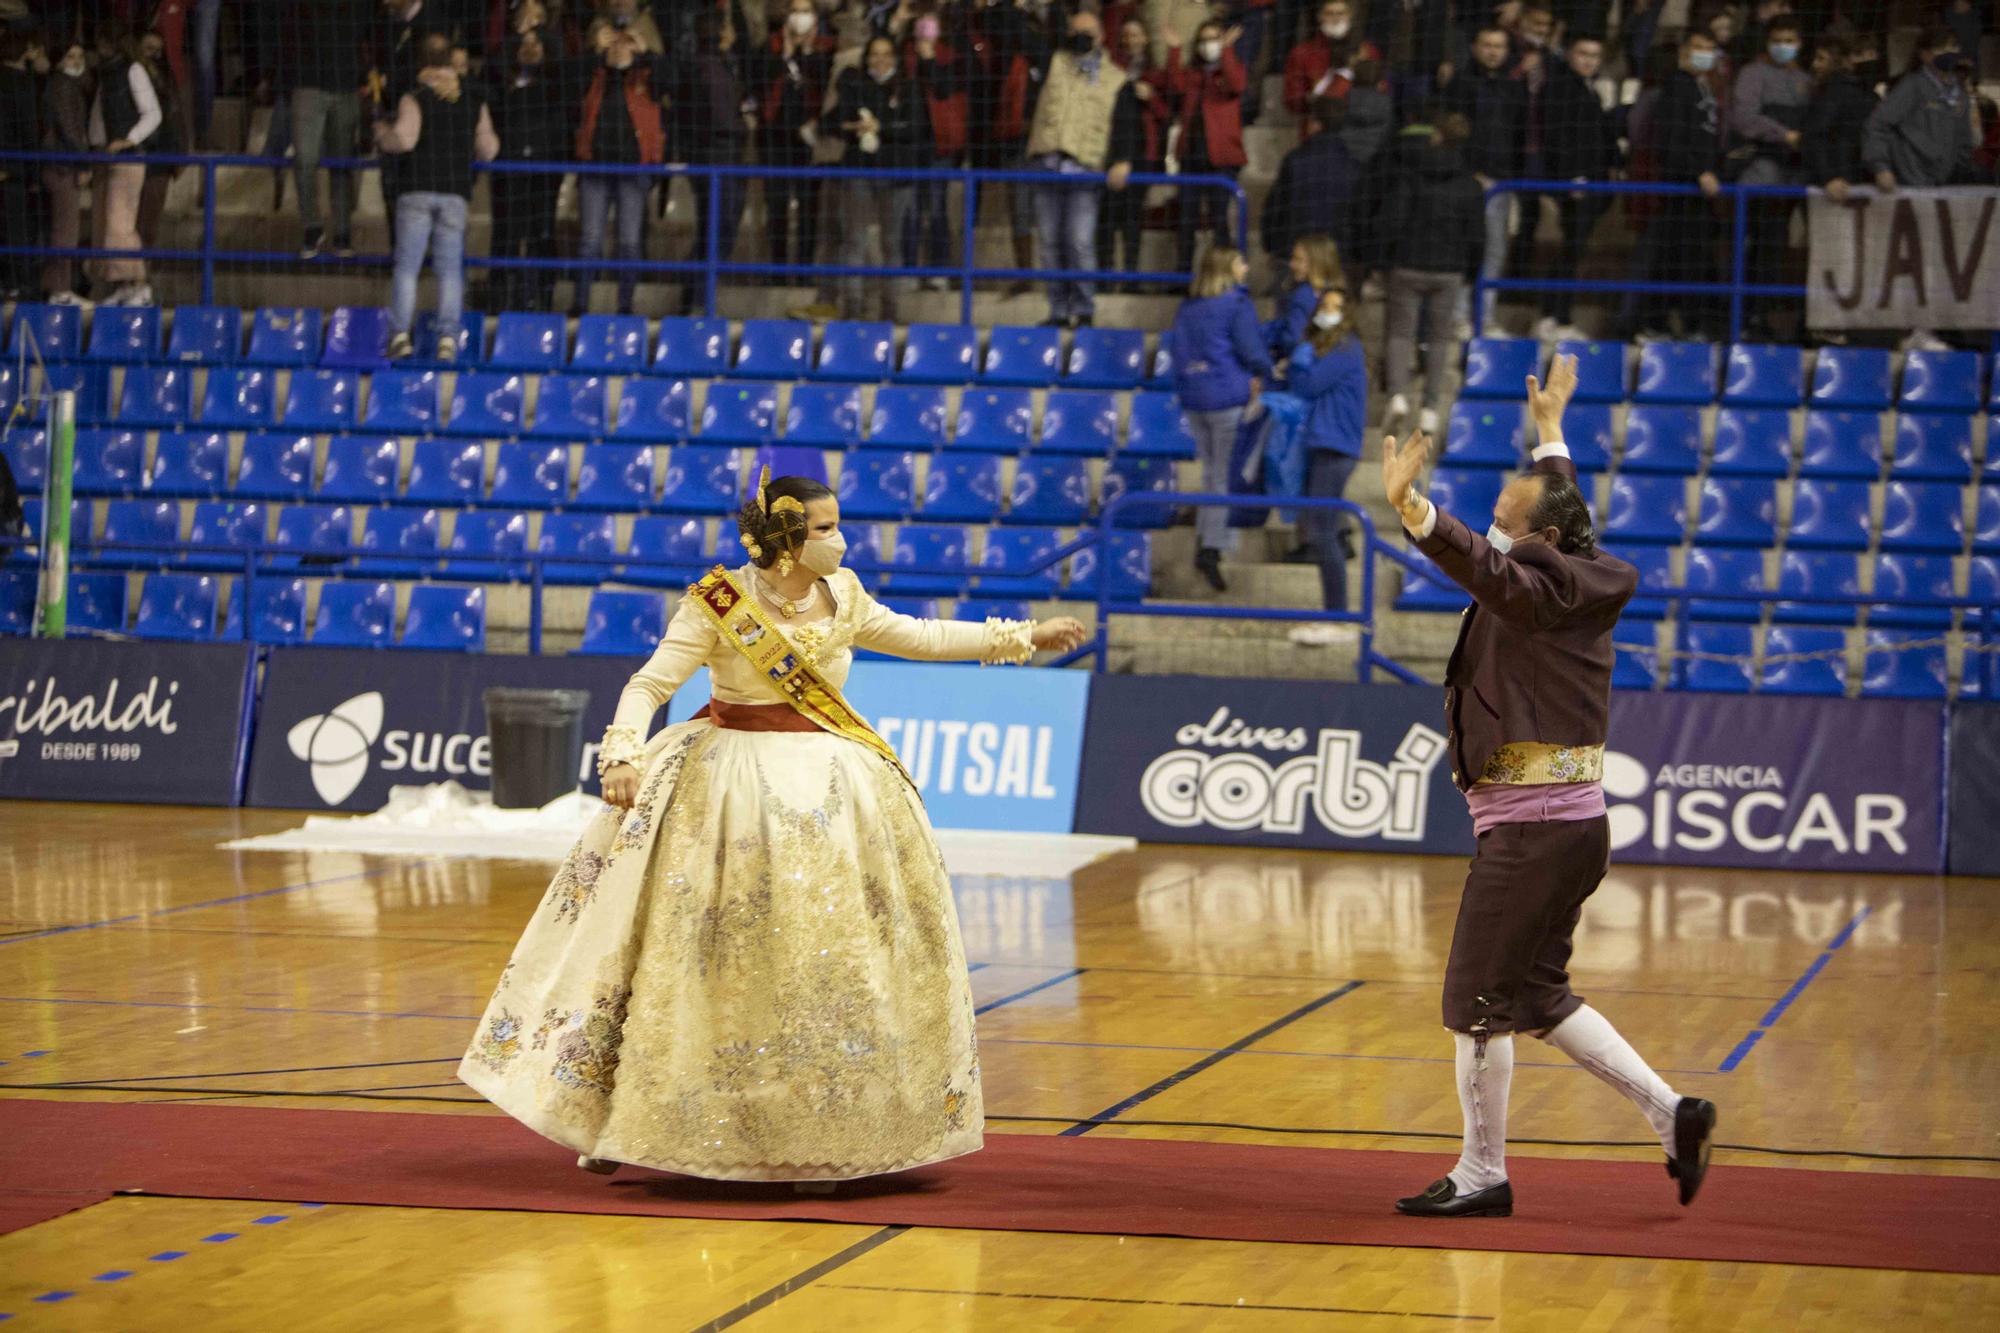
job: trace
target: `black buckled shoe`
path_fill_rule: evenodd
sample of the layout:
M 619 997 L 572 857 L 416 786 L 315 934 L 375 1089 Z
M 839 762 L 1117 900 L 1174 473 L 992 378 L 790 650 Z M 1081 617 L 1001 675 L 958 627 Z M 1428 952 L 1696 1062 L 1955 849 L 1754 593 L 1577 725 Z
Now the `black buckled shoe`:
M 1458 1193 L 1455 1183 L 1447 1176 L 1436 1181 L 1421 1195 L 1399 1199 L 1396 1204 L 1397 1211 L 1406 1215 L 1436 1217 L 1511 1217 L 1513 1202 L 1510 1183 L 1505 1181 L 1485 1189 L 1462 1195 Z
M 1685 1207 L 1691 1204 L 1701 1187 L 1710 1163 L 1713 1134 L 1717 1119 L 1716 1107 L 1707 1100 L 1684 1097 L 1677 1103 L 1675 1130 L 1675 1155 L 1666 1160 L 1667 1173 L 1678 1183 L 1680 1204 Z

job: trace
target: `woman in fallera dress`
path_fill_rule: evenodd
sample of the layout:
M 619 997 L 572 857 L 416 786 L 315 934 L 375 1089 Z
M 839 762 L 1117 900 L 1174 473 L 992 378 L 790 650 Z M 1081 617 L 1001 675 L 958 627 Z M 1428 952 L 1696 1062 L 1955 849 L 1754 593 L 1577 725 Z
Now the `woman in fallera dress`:
M 598 756 L 608 809 L 589 826 L 557 874 L 506 967 L 459 1070 L 460 1078 L 524 1124 L 580 1154 L 579 1166 L 606 1173 L 625 1163 L 711 1179 L 828 1182 L 908 1169 L 978 1150 L 984 1121 L 967 969 L 947 874 L 919 795 L 890 748 L 840 697 L 857 647 L 918 660 L 1025 664 L 1037 648 L 1069 649 L 1085 636 L 1076 620 L 951 622 L 903 617 L 878 604 L 841 563 L 845 548 L 834 494 L 809 478 L 763 482 L 737 518 L 750 562 L 734 570 L 716 569 L 690 589 L 651 660 L 628 683 Z M 656 711 L 703 666 L 710 669 L 711 701 L 697 718 L 645 736 Z

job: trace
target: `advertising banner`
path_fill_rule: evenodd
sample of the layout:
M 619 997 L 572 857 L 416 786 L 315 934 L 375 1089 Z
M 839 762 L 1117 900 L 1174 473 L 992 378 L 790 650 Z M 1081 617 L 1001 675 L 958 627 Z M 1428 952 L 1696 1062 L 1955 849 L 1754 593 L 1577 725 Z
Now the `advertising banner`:
M 1815 191 L 1809 201 L 1808 323 L 1812 328 L 1994 329 L 2000 322 L 2000 191 L 1984 188 L 1904 190 L 1887 196 L 1860 189 L 1839 203 Z
M 1948 868 L 1955 875 L 2000 876 L 2000 815 L 1996 814 L 1995 794 L 2000 792 L 2000 703 L 1976 703 L 1954 705 L 1950 717 L 1949 849 Z
M 247 645 L 41 639 L 0 639 L 0 796 L 18 798 L 233 806 L 238 797 L 252 656 Z
M 642 659 L 615 657 L 543 657 L 299 648 L 270 650 L 251 760 L 248 803 L 255 806 L 372 811 L 382 808 L 391 787 L 453 780 L 478 791 L 490 787 L 490 757 L 482 695 L 488 686 L 581 689 L 591 694 L 582 729 L 585 743 L 579 775 L 585 790 L 596 793 L 596 746 L 615 712 L 619 694 Z

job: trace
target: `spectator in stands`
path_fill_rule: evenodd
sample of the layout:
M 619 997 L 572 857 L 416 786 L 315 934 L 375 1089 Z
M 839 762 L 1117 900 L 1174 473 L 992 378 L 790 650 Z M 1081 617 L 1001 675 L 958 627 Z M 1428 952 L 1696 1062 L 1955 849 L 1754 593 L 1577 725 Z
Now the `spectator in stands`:
M 1830 198 L 1844 200 L 1853 181 L 1867 182 L 1871 174 L 1864 159 L 1863 142 L 1866 124 L 1880 99 L 1853 71 L 1854 48 L 1850 39 L 1839 33 L 1826 33 L 1816 40 L 1812 66 L 1813 91 L 1802 130 L 1803 168 L 1807 184 L 1823 186 Z
M 1741 67 L 1731 97 L 1732 159 L 1746 156 L 1736 181 L 1745 186 L 1797 185 L 1803 181 L 1802 154 L 1803 128 L 1811 92 L 1811 78 L 1800 66 L 1801 30 L 1795 19 L 1776 15 L 1768 20 L 1765 51 Z M 1746 273 L 1753 283 L 1772 286 L 1783 282 L 1793 206 L 1790 200 L 1753 197 L 1749 202 Z M 1781 340 L 1783 332 L 1772 325 L 1775 314 L 1785 304 L 1769 299 L 1753 299 L 1750 306 L 1754 321 L 1767 339 Z
M 697 17 L 693 49 L 677 63 L 673 104 L 682 140 L 674 160 L 700 165 L 741 166 L 754 102 L 747 101 L 741 70 L 738 30 L 725 11 L 709 9 Z M 717 200 L 715 260 L 725 264 L 732 260 L 745 206 L 747 182 L 741 175 L 726 175 L 712 186 L 708 177 L 689 177 L 693 192 L 695 229 L 688 262 L 703 263 L 709 258 L 710 199 Z M 693 313 L 704 287 L 700 274 L 691 274 L 683 290 L 682 315 Z
M 493 161 L 500 147 L 485 96 L 453 68 L 451 46 L 444 37 L 435 34 L 425 39 L 422 67 L 415 90 L 405 93 L 397 105 L 395 120 L 379 122 L 375 128 L 376 144 L 383 153 L 406 155 L 405 186 L 396 203 L 390 356 L 404 359 L 414 352 L 411 335 L 421 270 L 428 250 L 438 288 L 438 360 L 448 364 L 456 360 L 464 294 L 463 245 L 476 161 Z
M 1352 68 L 1352 83 L 1343 101 L 1344 115 L 1341 136 L 1357 169 L 1366 169 L 1386 147 L 1395 127 L 1393 102 L 1382 84 L 1381 66 L 1375 58 L 1363 57 L 1356 60 Z
M 1369 7 L 1365 25 L 1367 38 L 1381 53 L 1392 78 L 1392 95 L 1399 110 L 1408 116 L 1424 106 L 1442 80 L 1448 80 L 1456 72 L 1450 62 L 1453 54 L 1455 6 L 1453 0 L 1378 0 Z
M 1157 174 L 1164 170 L 1165 140 L 1175 112 L 1167 70 L 1152 59 L 1150 31 L 1140 19 L 1130 18 L 1121 23 L 1119 48 L 1112 54 L 1127 78 L 1116 109 L 1113 139 L 1134 144 L 1132 167 L 1136 172 Z M 1097 266 L 1102 271 L 1142 272 L 1142 231 L 1147 191 L 1140 187 L 1104 193 L 1097 235 Z
M 631 32 L 601 25 L 595 29 L 599 52 L 581 103 L 574 143 L 577 161 L 609 166 L 657 166 L 665 161 L 665 133 L 661 101 L 666 76 L 657 57 L 644 53 L 642 39 Z M 588 312 L 596 274 L 590 263 L 604 256 L 606 222 L 616 215 L 618 260 L 629 262 L 643 258 L 646 208 L 653 178 L 638 172 L 617 175 L 578 173 L 580 232 L 578 256 L 581 265 L 572 302 L 572 315 Z M 629 268 L 620 270 L 617 282 L 618 313 L 631 313 L 637 274 Z
M 316 258 L 327 238 L 327 219 L 321 212 L 318 175 L 322 157 L 355 157 L 360 119 L 360 90 L 364 79 L 363 38 L 368 25 L 369 0 L 289 0 L 285 27 L 299 43 L 290 65 L 292 80 L 289 96 L 297 191 L 303 228 L 301 257 Z M 343 256 L 353 253 L 352 222 L 355 206 L 355 174 L 349 170 L 331 171 L 331 249 Z
M 824 117 L 823 130 L 846 136 L 847 150 L 842 165 L 852 168 L 911 169 L 926 164 L 930 141 L 924 97 L 914 83 L 898 77 L 898 55 L 893 39 L 877 35 L 866 44 L 863 67 L 843 70 L 836 84 L 836 106 Z M 906 227 L 914 211 L 915 186 L 909 181 L 851 179 L 841 181 L 841 265 L 859 268 L 871 262 L 868 240 L 872 224 L 880 239 L 879 256 L 872 262 L 885 267 L 897 264 Z M 901 280 L 846 278 L 840 280 L 841 315 L 849 319 L 863 319 L 869 290 L 880 294 L 881 318 L 894 322 L 898 317 L 897 292 L 908 285 Z
M 1471 129 L 1465 155 L 1482 191 L 1520 175 L 1525 144 L 1528 95 L 1525 85 L 1508 72 L 1509 40 L 1504 28 L 1488 24 L 1473 39 L 1471 67 L 1446 81 L 1441 96 L 1444 112 L 1462 116 Z M 1504 272 L 1514 195 L 1499 193 L 1485 201 L 1484 244 L 1479 270 L 1483 278 L 1497 278 Z M 1489 290 L 1483 303 L 1483 319 L 1491 321 L 1497 294 Z M 1469 297 L 1461 292 L 1458 318 L 1461 323 L 1469 319 Z
M 1385 378 L 1390 397 L 1385 430 L 1407 425 L 1420 316 L 1425 333 L 1424 362 L 1425 382 L 1417 427 L 1427 433 L 1436 431 L 1438 409 L 1443 402 L 1451 350 L 1454 314 L 1481 243 L 1482 189 L 1467 160 L 1467 143 L 1473 132 L 1460 113 L 1440 115 L 1431 135 L 1405 138 L 1397 147 L 1399 173 L 1387 192 L 1381 223 L 1389 272 L 1386 319 Z
M 586 44 L 593 49 L 601 49 L 602 38 L 610 33 L 628 34 L 637 42 L 639 54 L 655 57 L 666 56 L 668 46 L 658 22 L 649 8 L 638 0 L 604 0 L 601 13 L 586 32 Z
M 755 83 L 762 93 L 759 108 L 759 160 L 767 165 L 798 169 L 811 167 L 818 138 L 818 120 L 830 82 L 836 43 L 823 32 L 814 0 L 790 0 L 781 27 L 771 35 Z M 771 262 L 812 264 L 817 256 L 820 186 L 815 179 L 770 177 L 763 182 Z M 796 211 L 797 245 L 793 246 L 793 213 Z
M 1525 94 L 1520 175 L 1526 179 L 1546 179 L 1550 174 L 1547 168 L 1548 138 L 1545 127 L 1547 90 L 1552 72 L 1560 67 L 1560 60 L 1552 45 L 1555 18 L 1547 5 L 1535 4 L 1520 8 L 1509 39 L 1514 78 L 1522 84 Z M 1554 197 L 1540 193 L 1515 194 L 1513 240 L 1507 257 L 1505 271 L 1519 278 L 1535 271 L 1536 245 L 1545 200 L 1554 204 Z M 1539 304 L 1543 295 L 1530 293 L 1530 299 Z
M 74 42 L 65 49 L 44 90 L 44 150 L 53 153 L 85 153 L 90 151 L 89 124 L 93 91 L 84 47 Z M 42 178 L 48 209 L 48 245 L 59 250 L 76 248 L 81 238 L 81 195 L 88 169 L 77 163 L 49 163 L 43 167 Z M 81 305 L 76 289 L 76 263 L 68 254 L 50 256 L 43 267 L 43 290 L 52 304 Z
M 1080 10 L 1070 17 L 1064 48 L 1052 57 L 1027 144 L 1028 163 L 1035 169 L 1075 179 L 1035 186 L 1041 265 L 1051 270 L 1086 271 L 1092 270 L 1101 187 L 1123 192 L 1137 143 L 1116 115 L 1126 75 L 1105 53 L 1097 14 Z M 1050 283 L 1048 323 L 1084 327 L 1094 321 L 1094 285 L 1086 280 L 1062 279 Z M 1122 128 L 1128 137 L 1114 140 L 1114 132 Z
M 1710 31 L 1695 28 L 1682 38 L 1677 70 L 1664 85 L 1652 115 L 1650 137 L 1654 165 L 1659 181 L 1699 185 L 1700 195 L 1660 198 L 1633 257 L 1634 274 L 1642 282 L 1706 283 L 1717 279 L 1714 249 L 1718 228 L 1711 201 L 1720 193 L 1724 123 L 1714 81 L 1719 67 L 1719 49 Z M 1712 301 L 1709 297 L 1672 294 L 1642 297 L 1637 293 L 1629 294 L 1621 319 L 1627 336 L 1645 341 L 1663 338 L 1676 314 L 1690 336 L 1713 335 Z
M 0 30 L 0 151 L 31 153 L 41 148 L 42 81 L 49 68 L 40 42 L 21 29 Z M 30 206 L 30 183 L 36 171 L 26 162 L 0 161 L 0 244 L 31 249 L 39 240 L 37 221 Z M 21 300 L 33 288 L 34 262 L 23 255 L 0 258 L 0 293 L 10 300 Z
M 1234 180 L 1248 160 L 1243 145 L 1243 96 L 1249 77 L 1234 48 L 1233 32 L 1212 21 L 1200 26 L 1192 62 L 1182 68 L 1177 35 L 1169 32 L 1169 71 L 1175 87 L 1180 133 L 1176 156 L 1183 175 L 1221 175 Z M 1178 192 L 1180 268 L 1193 266 L 1197 236 L 1205 229 L 1219 247 L 1232 242 L 1229 221 L 1231 195 L 1214 187 L 1182 187 Z
M 1249 266 L 1240 251 L 1218 244 L 1205 251 L 1194 274 L 1189 299 L 1180 306 L 1172 326 L 1177 391 L 1202 468 L 1202 490 L 1212 493 L 1230 493 L 1231 467 L 1242 422 L 1272 370 L 1251 297 L 1245 287 Z M 1228 591 L 1221 569 L 1222 554 L 1232 543 L 1227 507 L 1211 506 L 1198 509 L 1195 567 L 1216 592 Z
M 518 163 L 563 161 L 570 155 L 573 111 L 549 45 L 550 33 L 538 26 L 509 36 L 505 59 L 498 65 L 490 96 L 504 160 Z M 514 259 L 546 259 L 554 257 L 557 206 L 562 182 L 561 172 L 501 172 L 490 175 L 493 256 Z M 545 311 L 554 308 L 554 270 L 499 269 L 490 280 L 490 303 L 495 309 Z
M 1270 22 L 1273 0 L 1229 0 L 1224 9 L 1227 22 L 1233 22 L 1227 41 L 1246 73 L 1263 69 L 1260 62 Z M 1261 77 L 1247 79 L 1240 110 L 1243 125 L 1255 124 L 1261 115 L 1262 101 Z
M 194 62 L 194 124 L 197 143 L 203 151 L 213 151 L 212 125 L 214 105 L 219 88 L 219 61 L 222 0 L 196 0 L 190 47 Z M 364 38 L 370 24 L 364 13 L 349 38 L 357 49 L 365 45 Z
M 120 54 L 103 67 L 91 118 L 90 135 L 93 146 L 111 155 L 143 153 L 165 120 L 160 96 L 140 56 L 141 33 L 129 31 L 120 43 Z M 138 216 L 146 168 L 137 160 L 112 164 L 98 169 L 93 202 L 94 248 L 139 251 Z M 143 258 L 98 260 L 97 277 L 113 289 L 99 304 L 151 306 L 153 299 Z
M 166 57 L 165 39 L 157 29 L 146 31 L 140 42 L 140 58 L 158 94 L 162 117 L 161 125 L 148 142 L 147 153 L 157 155 L 179 155 L 186 152 L 185 124 L 171 66 Z M 149 249 L 156 247 L 169 186 L 182 169 L 178 166 L 148 162 L 136 224 L 142 247 Z
M 1748 8 L 1741 31 L 1728 49 L 1729 58 L 1741 71 L 1767 54 L 1772 26 L 1780 21 L 1792 24 L 1801 33 L 1805 30 L 1794 14 L 1791 0 L 1758 0 Z
M 1036 110 L 1036 93 L 1049 57 L 1050 39 L 1037 14 L 1012 0 L 982 0 L 959 8 L 964 34 L 958 45 L 967 55 L 970 103 L 980 111 L 972 120 L 969 147 L 972 167 L 990 170 L 1021 168 L 1032 117 Z M 1033 187 L 1015 183 L 1006 187 L 1016 269 L 1034 269 L 1036 221 Z M 1022 278 L 1010 286 L 1008 295 L 1026 294 L 1033 284 Z
M 370 81 L 374 91 L 373 114 L 379 119 L 396 115 L 403 95 L 414 90 L 423 67 L 422 51 L 433 36 L 450 42 L 454 35 L 451 19 L 440 0 L 381 0 L 383 17 L 376 33 L 374 74 Z M 395 155 L 384 155 L 379 166 L 379 181 L 387 213 L 394 224 L 398 196 L 403 188 L 408 162 Z M 282 39 L 283 27 L 273 36 Z M 266 153 L 276 151 L 267 143 Z
M 1338 254 L 1344 254 L 1351 240 L 1351 208 L 1359 174 L 1341 133 L 1346 110 L 1343 103 L 1327 96 L 1312 101 L 1305 122 L 1308 138 L 1286 154 L 1261 216 L 1261 236 L 1269 256 L 1292 256 L 1291 275 L 1295 283 L 1305 280 L 1297 258 L 1308 237 L 1316 237 L 1331 247 L 1338 242 L 1334 268 L 1339 269 Z M 1285 357 L 1304 329 L 1324 284 L 1317 284 L 1302 296 L 1295 288 L 1294 298 L 1305 303 L 1295 313 L 1293 334 L 1273 355 Z
M 1322 233 L 1299 236 L 1290 247 L 1287 274 L 1289 284 L 1277 316 L 1264 326 L 1273 365 L 1282 371 L 1285 360 L 1310 331 L 1312 319 L 1326 293 L 1343 287 L 1340 251 L 1334 237 Z
M 1302 444 L 1307 451 L 1306 496 L 1340 498 L 1362 454 L 1369 380 L 1362 344 L 1345 319 L 1345 295 L 1337 282 L 1322 292 L 1312 314 L 1309 333 L 1290 353 L 1286 388 L 1309 407 Z M 1351 540 L 1347 525 L 1338 510 L 1304 509 L 1299 511 L 1299 533 L 1313 563 L 1319 565 L 1324 609 L 1347 610 L 1346 562 Z M 1290 641 L 1303 646 L 1326 646 L 1355 635 L 1352 625 L 1325 622 L 1302 625 L 1290 632 Z
M 1314 100 L 1323 97 L 1344 99 L 1355 82 L 1353 64 L 1362 59 L 1379 61 L 1380 54 L 1372 44 L 1355 36 L 1350 0 L 1323 0 L 1317 11 L 1317 29 L 1309 38 L 1293 47 L 1284 64 L 1284 106 L 1302 122 Z
M 1571 41 L 1563 60 L 1552 68 L 1545 96 L 1542 128 L 1544 168 L 1549 178 L 1581 184 L 1607 181 L 1620 163 L 1619 135 L 1616 114 L 1606 109 L 1594 83 L 1603 63 L 1604 42 L 1596 36 L 1579 36 Z M 1554 277 L 1572 282 L 1580 277 L 1584 249 L 1594 229 L 1615 198 L 1605 193 L 1573 192 L 1555 197 L 1562 240 L 1562 256 Z M 1572 324 L 1573 294 L 1558 289 L 1542 298 L 1549 313 L 1537 326 L 1536 335 L 1545 340 L 1579 339 L 1584 335 Z
M 1556 19 L 1549 4 L 1537 2 L 1513 6 L 1513 23 L 1501 23 L 1508 31 L 1510 46 L 1510 60 L 1518 73 L 1531 56 L 1542 57 L 1555 48 Z M 1497 6 L 1496 18 L 1502 18 L 1510 6 Z
M 951 179 L 947 174 L 961 165 L 967 141 L 970 111 L 956 51 L 942 40 L 942 25 L 935 11 L 915 15 L 902 50 L 903 75 L 924 99 L 930 138 L 930 165 L 937 169 L 936 178 L 918 182 L 908 236 L 903 238 L 903 261 L 910 266 L 945 267 L 954 263 L 954 246 L 949 206 Z M 919 289 L 945 290 L 951 285 L 946 278 L 920 279 Z

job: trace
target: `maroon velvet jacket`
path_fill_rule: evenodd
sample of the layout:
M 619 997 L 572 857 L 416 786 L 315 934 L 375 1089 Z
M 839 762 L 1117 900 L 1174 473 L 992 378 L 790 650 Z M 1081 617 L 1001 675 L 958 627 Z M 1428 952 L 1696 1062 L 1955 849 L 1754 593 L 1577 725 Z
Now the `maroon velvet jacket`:
M 1446 674 L 1446 707 L 1455 785 L 1467 791 L 1478 781 L 1490 757 L 1502 744 L 1520 742 L 1597 746 L 1606 742 L 1614 653 L 1611 633 L 1638 583 L 1635 567 L 1606 553 L 1565 554 L 1542 542 L 1518 544 L 1505 556 L 1459 520 L 1440 510 L 1431 536 L 1418 542 L 1419 548 L 1473 597 L 1475 605 L 1466 610 Z M 1534 469 L 1575 479 L 1575 469 L 1567 455 L 1539 459 Z

